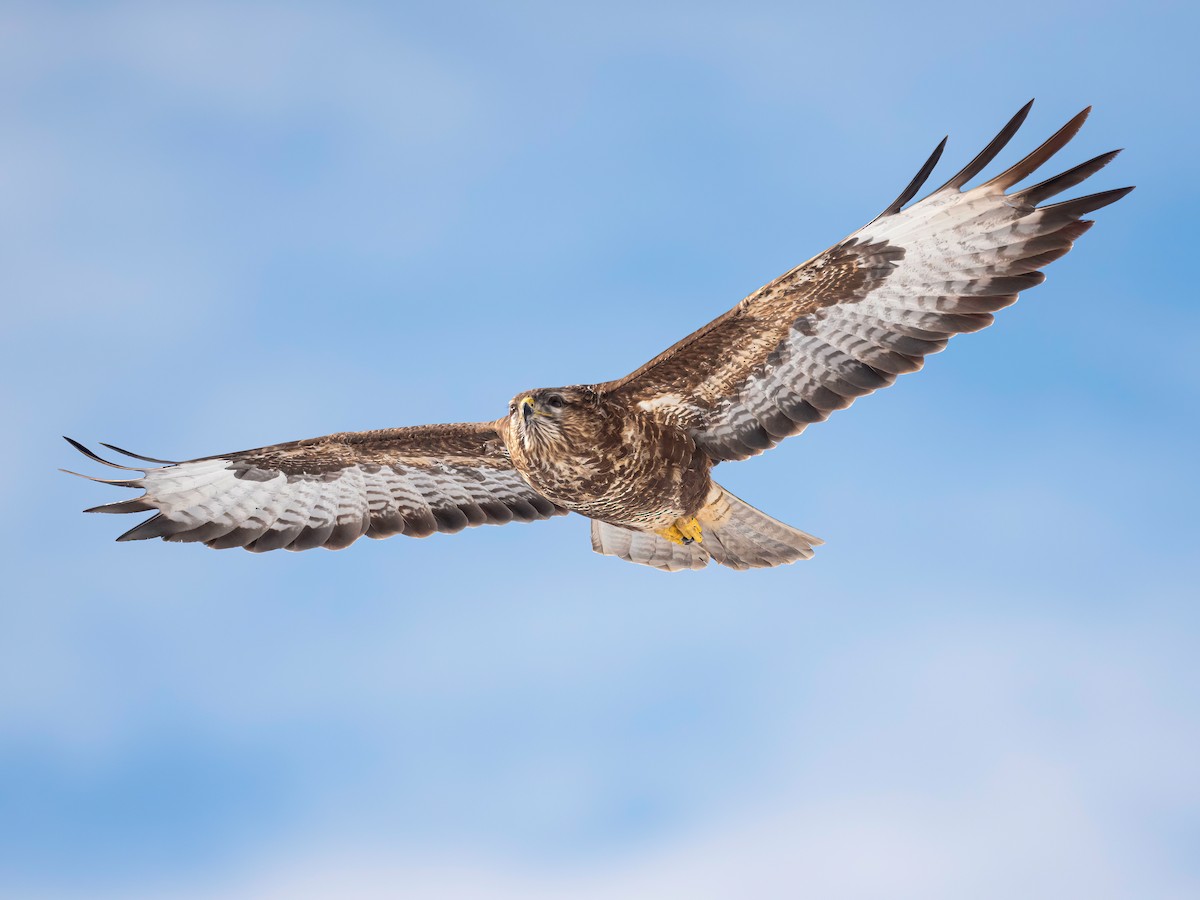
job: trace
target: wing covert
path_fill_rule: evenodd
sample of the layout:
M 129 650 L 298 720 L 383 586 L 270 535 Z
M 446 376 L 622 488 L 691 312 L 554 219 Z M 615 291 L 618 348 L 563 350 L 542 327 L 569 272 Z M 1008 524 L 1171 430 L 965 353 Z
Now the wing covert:
M 164 465 L 127 467 L 108 462 L 69 438 L 70 443 L 91 459 L 142 475 L 106 483 L 145 490 L 138 498 L 96 507 L 87 511 L 113 513 L 156 512 L 117 540 L 159 539 L 203 543 L 212 548 L 242 547 L 257 552 L 276 549 L 344 548 L 360 537 L 382 538 L 397 534 L 422 537 L 438 532 L 453 533 L 469 526 L 544 519 L 567 512 L 531 489 L 512 467 L 504 443 L 492 423 L 468 423 L 337 434 L 182 462 L 156 460 L 104 445 L 133 458 Z
M 597 386 L 602 390 L 623 393 L 632 404 L 683 426 L 715 461 L 753 456 L 895 380 L 898 375 L 921 369 L 925 356 L 942 350 L 954 334 L 980 330 L 990 324 L 996 311 L 1015 302 L 1019 292 L 1042 282 L 1041 268 L 1066 253 L 1092 223 L 1082 217 L 1125 196 L 1132 188 L 1122 188 L 1049 205 L 1041 203 L 1082 182 L 1111 161 L 1119 151 L 1108 152 L 1034 186 L 1013 192 L 1008 190 L 1039 168 L 1076 134 L 1091 108 L 1084 110 L 1033 152 L 991 180 L 967 191 L 962 188 L 991 162 L 1024 122 L 1031 100 L 972 161 L 942 187 L 906 209 L 942 154 L 944 140 L 900 196 L 877 218 L 844 241 L 781 276 L 625 378 Z

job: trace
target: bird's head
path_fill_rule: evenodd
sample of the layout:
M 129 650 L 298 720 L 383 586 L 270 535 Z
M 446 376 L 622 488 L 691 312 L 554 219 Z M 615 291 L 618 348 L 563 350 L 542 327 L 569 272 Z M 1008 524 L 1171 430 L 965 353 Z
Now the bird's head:
M 522 442 L 527 448 L 536 445 L 548 446 L 564 441 L 584 440 L 595 431 L 597 419 L 604 415 L 596 392 L 581 386 L 555 388 L 543 388 L 518 394 L 510 403 L 509 416 L 512 433 L 519 435 Z

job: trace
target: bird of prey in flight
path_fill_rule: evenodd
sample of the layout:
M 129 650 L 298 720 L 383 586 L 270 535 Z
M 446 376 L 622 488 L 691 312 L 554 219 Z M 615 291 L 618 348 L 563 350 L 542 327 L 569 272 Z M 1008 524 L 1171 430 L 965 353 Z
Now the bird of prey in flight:
M 711 476 L 717 464 L 758 454 L 922 365 L 925 356 L 942 350 L 953 335 L 983 329 L 1024 290 L 1043 282 L 1042 268 L 1068 252 L 1093 223 L 1083 217 L 1124 197 L 1129 187 L 1046 204 L 1106 166 L 1119 151 L 1106 153 L 1029 187 L 1013 189 L 1071 141 L 1090 111 L 1086 108 L 1025 158 L 981 184 L 967 188 L 1021 127 L 1033 101 L 1018 112 L 977 156 L 941 187 L 909 206 L 943 153 L 944 138 L 899 197 L 868 225 L 754 292 L 720 316 L 618 381 L 520 391 L 497 421 L 410 427 L 326 436 L 173 463 L 109 448 L 148 465 L 126 466 L 104 460 L 74 440 L 70 443 L 94 460 L 133 474 L 106 483 L 144 491 L 134 499 L 98 506 L 88 512 L 155 513 L 117 540 L 159 539 L 257 551 L 347 547 L 360 537 L 423 536 L 477 525 L 539 520 L 573 511 L 590 518 L 593 550 L 668 571 L 703 568 L 711 560 L 734 569 L 769 567 L 811 557 L 820 540 L 766 515 L 725 490 Z

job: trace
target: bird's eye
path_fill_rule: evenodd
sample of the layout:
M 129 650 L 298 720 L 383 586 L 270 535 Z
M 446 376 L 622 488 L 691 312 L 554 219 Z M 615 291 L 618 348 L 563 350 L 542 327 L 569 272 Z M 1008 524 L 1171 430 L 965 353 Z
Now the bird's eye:
M 553 409 L 560 409 L 564 406 L 565 402 L 563 397 L 559 395 L 550 395 L 546 400 L 546 405 Z

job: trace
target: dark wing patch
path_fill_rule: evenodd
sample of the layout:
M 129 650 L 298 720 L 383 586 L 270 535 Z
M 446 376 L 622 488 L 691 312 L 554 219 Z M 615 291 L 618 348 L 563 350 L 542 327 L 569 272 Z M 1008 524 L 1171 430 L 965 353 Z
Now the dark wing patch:
M 891 384 L 899 374 L 920 370 L 925 356 L 943 349 L 951 336 L 987 327 L 996 311 L 1016 301 L 1018 293 L 1043 281 L 1040 269 L 1067 252 L 1092 223 L 1081 217 L 1123 197 L 1133 188 L 1118 189 L 1047 206 L 1039 204 L 1090 177 L 1115 157 L 1114 150 L 1022 191 L 1005 193 L 1059 151 L 1078 131 L 1089 111 L 1084 110 L 1033 152 L 989 182 L 964 192 L 963 186 L 983 170 L 1015 134 L 1030 109 L 1027 104 L 967 166 L 931 195 L 904 210 L 931 172 L 944 147 L 944 140 L 906 189 L 878 218 L 843 242 L 780 277 L 625 378 L 596 387 L 624 397 L 631 405 L 685 428 L 714 460 L 739 459 L 754 455 L 852 403 L 855 398 Z
M 427 426 L 340 434 L 148 468 L 120 466 L 71 441 L 84 454 L 107 465 L 142 473 L 141 477 L 105 483 L 145 490 L 139 498 L 95 507 L 88 512 L 120 513 L 153 511 L 157 514 L 122 535 L 119 540 L 159 539 L 202 543 L 214 548 L 244 547 L 254 551 L 345 547 L 364 535 L 377 539 L 397 534 L 421 537 L 437 532 L 452 533 L 471 526 L 543 519 L 567 512 L 532 490 L 513 469 L 502 440 L 492 423 Z M 117 451 L 145 462 L 150 458 Z

